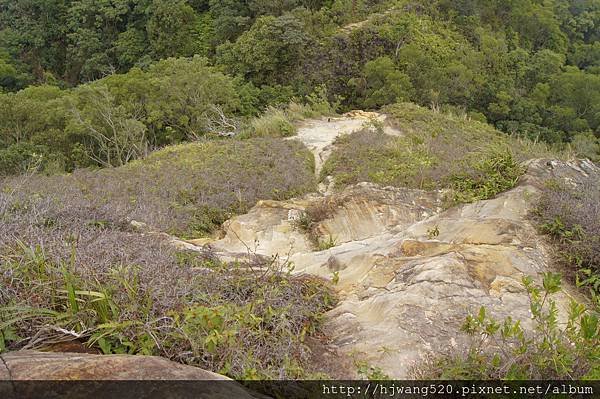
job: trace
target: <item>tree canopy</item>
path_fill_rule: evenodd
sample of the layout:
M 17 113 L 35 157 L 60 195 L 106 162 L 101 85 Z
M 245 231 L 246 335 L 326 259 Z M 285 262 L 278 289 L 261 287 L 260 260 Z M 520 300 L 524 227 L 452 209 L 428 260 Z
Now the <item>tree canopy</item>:
M 35 154 L 46 154 L 46 161 L 66 170 L 92 164 L 102 165 L 107 159 L 98 159 L 98 138 L 107 112 L 119 121 L 119 135 L 132 128 L 148 149 L 205 135 L 214 119 L 247 117 L 295 98 L 299 101 L 324 87 L 330 101 L 339 100 L 340 110 L 357 108 L 374 109 L 403 100 L 427 106 L 460 110 L 490 123 L 509 134 L 552 143 L 570 143 L 588 153 L 599 146 L 600 125 L 600 0 L 434 0 L 175 0 L 0 0 L 0 157 L 8 157 L 12 170 Z

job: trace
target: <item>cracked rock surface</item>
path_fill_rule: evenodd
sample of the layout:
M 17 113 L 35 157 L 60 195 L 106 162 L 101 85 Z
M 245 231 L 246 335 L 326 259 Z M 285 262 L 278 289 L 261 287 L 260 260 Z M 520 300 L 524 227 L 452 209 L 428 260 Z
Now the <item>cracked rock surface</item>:
M 386 187 L 363 183 L 323 195 L 310 195 L 298 200 L 261 202 L 247 214 L 234 218 L 225 224 L 225 237 L 209 244 L 220 256 L 233 258 L 249 251 L 268 257 L 277 256 L 294 264 L 294 272 L 332 278 L 334 271 L 339 277 L 337 288 L 341 299 L 337 307 L 327 314 L 326 330 L 340 354 L 358 358 L 380 368 L 392 378 L 409 378 L 412 366 L 422 358 L 460 344 L 463 335 L 458 331 L 468 312 L 476 312 L 483 305 L 494 318 L 510 317 L 521 319 L 526 328 L 530 327 L 529 299 L 521 283 L 524 275 L 539 280 L 541 273 L 552 270 L 550 253 L 528 218 L 545 180 L 559 179 L 575 186 L 584 175 L 600 176 L 600 169 L 588 161 L 568 161 L 533 160 L 527 164 L 527 172 L 518 186 L 491 199 L 441 210 L 439 193 Z M 297 227 L 294 221 L 309 207 L 329 204 L 327 216 L 312 228 L 319 236 L 332 236 L 334 246 L 325 250 L 316 250 L 306 233 Z M 565 293 L 557 297 L 558 308 L 566 311 L 571 295 L 578 296 L 568 285 Z

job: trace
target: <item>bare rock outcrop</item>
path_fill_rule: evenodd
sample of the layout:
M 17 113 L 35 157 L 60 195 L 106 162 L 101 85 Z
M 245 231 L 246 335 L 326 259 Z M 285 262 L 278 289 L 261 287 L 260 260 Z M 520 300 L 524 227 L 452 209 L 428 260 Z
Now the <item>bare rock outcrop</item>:
M 105 355 L 97 355 L 81 353 L 63 353 L 41 352 L 24 350 L 0 355 L 5 369 L 4 378 L 9 374 L 11 380 L 228 380 L 228 378 L 215 373 L 198 368 L 175 363 L 159 357 L 149 356 Z
M 247 214 L 231 219 L 225 226 L 225 238 L 209 244 L 219 253 L 230 256 L 250 249 L 261 256 L 278 255 L 294 265 L 294 271 L 330 278 L 335 274 L 341 302 L 328 315 L 327 331 L 339 352 L 377 366 L 392 378 L 408 378 L 412 367 L 423 358 L 462 344 L 459 329 L 467 314 L 485 306 L 494 318 L 510 316 L 522 320 L 524 327 L 530 326 L 529 299 L 521 282 L 524 275 L 539 279 L 541 273 L 552 270 L 551 258 L 543 238 L 538 235 L 528 216 L 539 196 L 539 190 L 547 179 L 556 179 L 576 185 L 582 176 L 593 175 L 600 179 L 600 169 L 588 161 L 535 160 L 527 164 L 527 172 L 518 186 L 492 199 L 440 210 L 440 193 L 385 187 L 364 183 L 322 196 L 314 195 L 292 201 L 260 203 Z M 334 246 L 325 250 L 316 250 L 305 233 L 294 225 L 294 220 L 309 207 L 321 206 L 325 203 L 333 205 L 313 229 L 319 234 L 333 236 Z M 570 296 L 578 294 L 567 287 L 567 293 L 557 297 L 558 306 L 566 311 Z
M 93 397 L 97 394 L 101 397 L 144 397 L 143 392 L 151 397 L 240 398 L 252 398 L 252 396 L 238 384 L 221 375 L 190 366 L 175 363 L 159 357 L 149 356 L 107 355 L 98 355 L 79 353 L 48 353 L 32 351 L 18 351 L 0 355 L 0 376 L 1 398 L 43 397 Z M 129 384 L 102 384 L 101 381 L 129 381 Z M 60 381 L 81 381 L 83 384 L 59 384 Z M 57 389 L 56 396 L 51 396 L 47 389 Z M 145 381 L 146 383 L 132 384 L 131 381 Z M 107 388 L 113 389 L 112 395 L 106 392 Z M 131 392 L 131 387 L 136 387 L 139 391 Z M 99 383 L 84 383 L 87 381 L 99 381 Z M 168 384 L 157 382 L 169 380 Z M 54 385 L 46 383 L 54 380 Z M 193 383 L 201 381 L 205 383 Z

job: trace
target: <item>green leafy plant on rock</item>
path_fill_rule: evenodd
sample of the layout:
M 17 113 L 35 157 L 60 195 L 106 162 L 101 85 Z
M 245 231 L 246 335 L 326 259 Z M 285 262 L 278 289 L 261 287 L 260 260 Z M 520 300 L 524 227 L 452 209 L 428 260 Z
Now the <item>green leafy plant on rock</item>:
M 365 361 L 355 361 L 355 365 L 357 369 L 357 373 L 361 378 L 369 380 L 374 381 L 390 380 L 390 377 L 384 373 L 380 367 L 374 366 Z
M 515 379 L 519 380 L 540 379 L 596 379 L 600 377 L 600 327 L 598 309 L 587 309 L 585 305 L 572 300 L 566 324 L 559 323 L 559 311 L 553 295 L 561 291 L 561 275 L 554 273 L 544 273 L 541 286 L 533 282 L 532 277 L 524 277 L 523 282 L 529 296 L 533 327 L 532 331 L 525 330 L 519 321 L 508 317 L 502 321 L 494 320 L 482 306 L 476 315 L 470 314 L 461 328 L 471 339 L 471 345 L 465 354 L 450 354 L 438 359 L 421 377 L 448 379 Z
M 512 154 L 508 151 L 497 151 L 482 159 L 473 166 L 475 173 L 468 174 L 464 173 L 455 174 L 449 177 L 451 191 L 447 197 L 448 205 L 453 205 L 461 203 L 466 203 L 493 198 L 496 195 L 512 188 L 517 184 L 519 178 L 524 172 L 524 168 L 520 166 Z

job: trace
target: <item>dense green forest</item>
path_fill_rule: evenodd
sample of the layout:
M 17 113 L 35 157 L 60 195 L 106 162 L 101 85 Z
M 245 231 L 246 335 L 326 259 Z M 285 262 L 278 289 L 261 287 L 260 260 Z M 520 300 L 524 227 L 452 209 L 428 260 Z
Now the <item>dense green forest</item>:
M 0 0 L 0 175 L 17 173 L 34 164 L 51 173 L 92 166 L 118 166 L 168 144 L 243 130 L 249 118 L 292 102 L 328 101 L 341 111 L 357 108 L 374 109 L 405 100 L 436 109 L 448 109 L 490 123 L 506 133 L 558 145 L 569 143 L 578 154 L 597 160 L 600 152 L 600 0 L 277 0 L 18 0 Z

